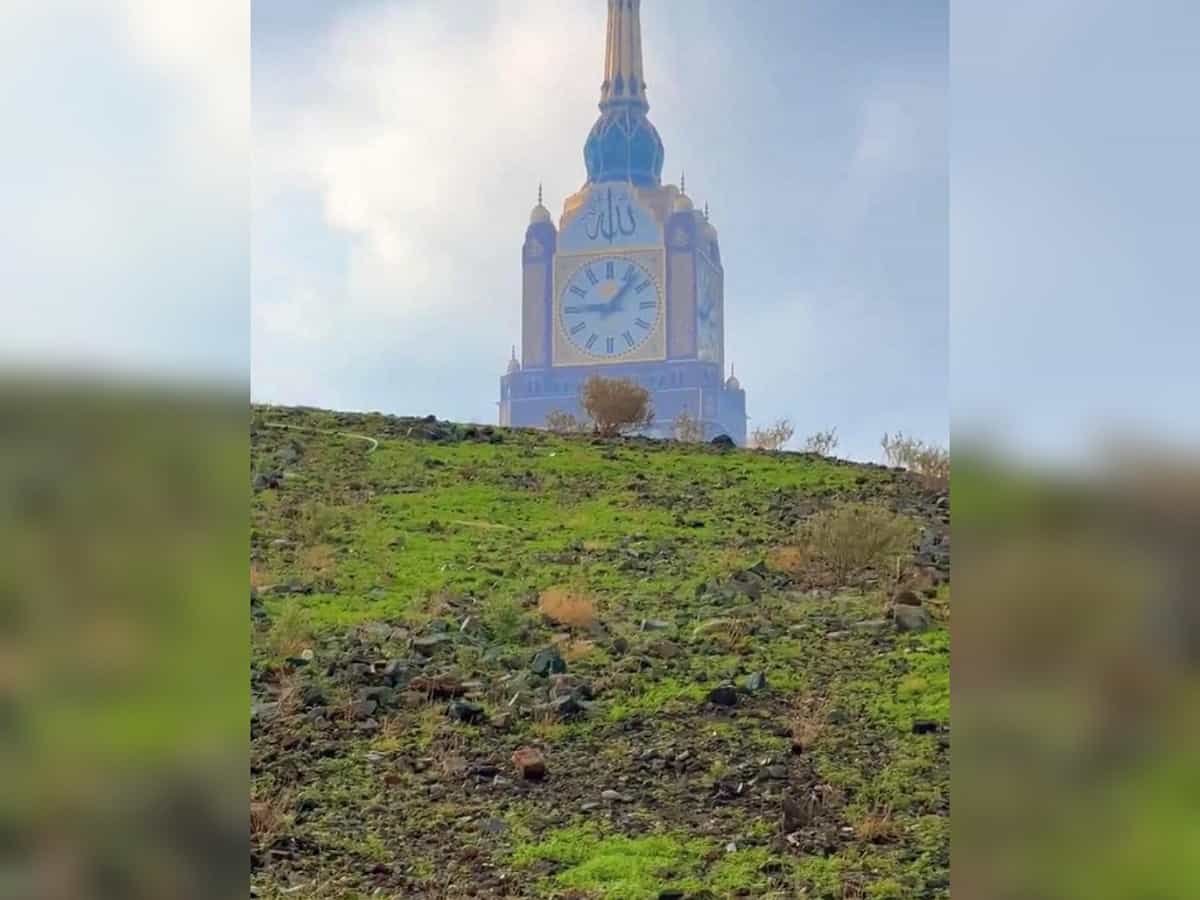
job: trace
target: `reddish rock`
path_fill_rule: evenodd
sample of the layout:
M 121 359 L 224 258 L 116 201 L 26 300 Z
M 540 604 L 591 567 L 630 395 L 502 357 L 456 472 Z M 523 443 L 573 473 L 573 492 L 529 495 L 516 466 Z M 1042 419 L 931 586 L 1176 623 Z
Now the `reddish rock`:
M 512 760 L 519 773 L 527 780 L 541 780 L 545 775 L 545 758 L 541 751 L 532 747 L 522 747 L 513 753 Z

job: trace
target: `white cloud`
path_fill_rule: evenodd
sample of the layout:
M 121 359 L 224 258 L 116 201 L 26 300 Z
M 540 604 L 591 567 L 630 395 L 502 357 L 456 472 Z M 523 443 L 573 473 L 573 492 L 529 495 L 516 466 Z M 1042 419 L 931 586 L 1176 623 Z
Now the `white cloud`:
M 248 25 L 243 4 L 222 0 L 199 7 L 183 0 L 93 3 L 50 1 L 6 7 L 5 35 L 0 50 L 0 113 L 10 127 L 0 157 L 5 170 L 22 174 L 8 195 L 9 212 L 0 223 L 0 241 L 6 249 L 3 274 L 7 290 L 23 300 L 8 309 L 0 349 L 11 360 L 35 364 L 80 363 L 145 373 L 187 372 L 238 377 L 245 375 L 245 163 L 248 146 Z
M 541 180 L 552 212 L 585 181 L 581 146 L 596 116 L 603 62 L 604 4 L 578 0 L 551 3 L 516 0 L 489 19 L 476 8 L 455 12 L 440 4 L 391 5 L 346 13 L 303 58 L 307 75 L 297 79 L 295 53 L 263 60 L 256 68 L 254 207 L 255 211 L 254 384 L 281 383 L 292 356 L 331 340 L 354 344 L 361 354 L 437 366 L 471 367 L 475 382 L 490 392 L 519 333 L 522 235 Z M 344 271 L 331 283 L 328 259 L 317 259 L 282 225 L 297 194 L 316 197 L 330 243 L 345 246 Z M 304 328 L 288 305 L 293 300 L 304 307 Z

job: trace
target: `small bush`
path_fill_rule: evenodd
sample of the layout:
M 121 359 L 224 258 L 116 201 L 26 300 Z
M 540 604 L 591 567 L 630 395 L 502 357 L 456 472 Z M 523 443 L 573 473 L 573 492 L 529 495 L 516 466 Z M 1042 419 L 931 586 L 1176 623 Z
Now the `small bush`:
M 810 751 L 824 730 L 826 721 L 826 703 L 819 701 L 798 701 L 793 704 L 790 716 L 790 727 L 793 753 L 806 753 Z
M 654 421 L 649 391 L 628 379 L 610 379 L 591 375 L 584 384 L 581 391 L 581 404 L 593 423 L 593 431 L 601 437 L 612 437 L 634 432 L 647 427 Z
M 268 799 L 252 798 L 250 804 L 250 833 L 252 840 L 265 844 L 277 835 L 285 832 L 294 820 L 294 816 L 289 812 L 295 803 L 290 793 L 285 793 Z
M 823 563 L 840 581 L 867 569 L 880 570 L 896 566 L 897 560 L 910 555 L 917 535 L 917 526 L 912 520 L 875 505 L 862 503 L 851 503 L 825 510 L 811 517 L 803 527 L 803 542 L 815 559 Z
M 272 624 L 269 636 L 269 648 L 278 657 L 296 657 L 311 644 L 311 636 L 307 619 L 301 607 L 293 602 L 287 605 Z
M 300 513 L 298 527 L 300 535 L 307 544 L 320 544 L 337 522 L 337 514 L 335 510 L 322 504 L 309 502 L 304 505 Z
M 512 598 L 495 597 L 484 608 L 482 618 L 484 623 L 494 640 L 502 644 L 513 644 L 518 642 L 521 635 L 524 616 L 520 602 Z
M 575 434 L 582 433 L 585 429 L 584 425 L 573 415 L 561 410 L 553 410 L 546 416 L 545 425 L 547 430 L 559 434 Z
M 804 448 L 806 452 L 812 453 L 822 456 L 830 456 L 837 447 L 839 443 L 835 427 L 826 431 L 818 431 L 808 436 L 805 440 Z
M 303 548 L 297 555 L 297 564 L 300 571 L 305 575 L 311 578 L 323 578 L 332 574 L 335 568 L 336 561 L 333 548 L 325 544 Z
M 767 427 L 754 429 L 751 434 L 750 444 L 754 448 L 772 451 L 782 450 L 794 435 L 794 427 L 787 418 L 777 420 L 773 425 Z
M 672 423 L 672 434 L 675 440 L 688 443 L 698 443 L 704 441 L 704 428 L 702 422 L 697 418 L 691 415 L 685 408 L 675 418 Z
M 860 841 L 870 843 L 886 843 L 896 840 L 898 836 L 898 829 L 893 819 L 890 806 L 869 812 L 855 824 L 855 835 Z
M 931 486 L 942 488 L 948 485 L 950 474 L 950 455 L 947 449 L 905 436 L 898 431 L 893 437 L 885 433 L 880 442 L 889 465 L 905 468 L 918 474 Z
M 769 568 L 794 576 L 802 575 L 811 562 L 811 556 L 806 547 L 788 545 L 771 549 L 768 553 L 766 561 Z
M 541 594 L 538 606 L 540 612 L 547 618 L 556 624 L 576 628 L 589 628 L 596 622 L 596 604 L 592 598 L 583 593 L 562 588 L 551 588 Z

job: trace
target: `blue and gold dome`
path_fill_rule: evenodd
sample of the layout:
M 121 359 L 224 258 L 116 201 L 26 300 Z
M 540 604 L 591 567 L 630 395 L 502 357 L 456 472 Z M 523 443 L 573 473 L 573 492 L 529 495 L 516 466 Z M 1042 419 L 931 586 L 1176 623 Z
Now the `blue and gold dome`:
M 645 94 L 646 87 L 643 74 L 640 20 L 640 0 L 609 0 L 609 9 L 604 80 L 601 87 L 600 116 L 589 134 L 584 147 L 584 157 L 590 183 L 610 181 L 629 181 L 640 187 L 660 187 L 664 153 L 663 141 L 647 116 L 649 106 Z
M 593 127 L 585 143 L 584 156 L 589 182 L 629 181 L 640 187 L 656 187 L 660 186 L 664 155 L 664 147 L 658 132 L 644 113 L 629 107 L 612 109 L 602 114 Z

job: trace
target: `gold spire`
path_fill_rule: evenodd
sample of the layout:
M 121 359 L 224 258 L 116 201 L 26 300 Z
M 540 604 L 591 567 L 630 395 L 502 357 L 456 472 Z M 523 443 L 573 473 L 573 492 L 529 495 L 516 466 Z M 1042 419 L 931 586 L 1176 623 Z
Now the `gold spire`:
M 626 103 L 645 110 L 649 108 L 645 96 L 640 18 L 640 0 L 609 0 L 608 19 L 604 77 L 600 106 L 602 110 L 620 103 Z

